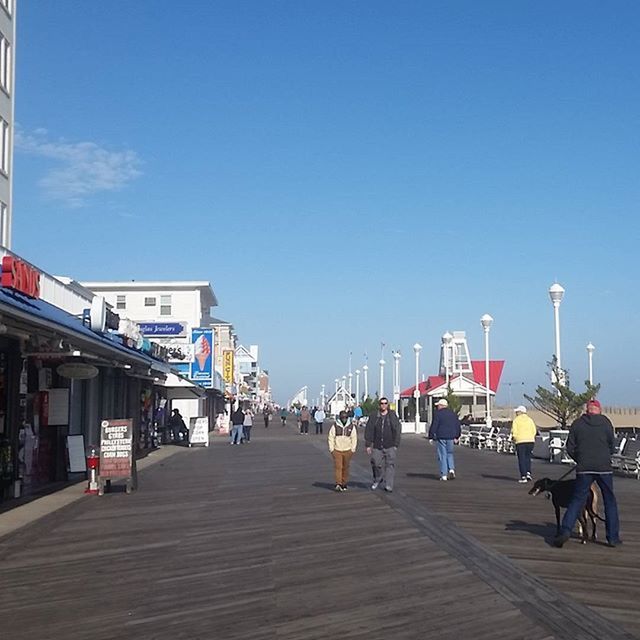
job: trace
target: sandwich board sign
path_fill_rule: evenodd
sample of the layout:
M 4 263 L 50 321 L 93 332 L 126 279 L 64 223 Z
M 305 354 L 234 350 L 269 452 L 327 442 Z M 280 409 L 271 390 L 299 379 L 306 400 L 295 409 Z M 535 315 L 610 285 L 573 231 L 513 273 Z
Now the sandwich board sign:
M 196 417 L 190 419 L 189 432 L 189 446 L 196 444 L 202 444 L 208 447 L 209 445 L 209 421 L 208 417 Z
M 101 420 L 100 439 L 100 461 L 98 483 L 98 494 L 103 495 L 105 486 L 110 486 L 111 480 L 126 480 L 126 492 L 130 493 L 135 487 L 136 481 L 136 469 L 133 457 L 133 428 L 131 419 Z

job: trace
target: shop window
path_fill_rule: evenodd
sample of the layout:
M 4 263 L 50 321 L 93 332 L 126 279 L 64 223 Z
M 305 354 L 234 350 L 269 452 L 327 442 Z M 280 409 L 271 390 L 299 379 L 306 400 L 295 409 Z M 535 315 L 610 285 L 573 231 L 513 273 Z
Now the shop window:
M 147 307 L 152 307 L 156 306 L 156 298 L 154 297 L 145 297 L 144 300 L 144 306 Z
M 11 72 L 11 45 L 4 35 L 0 34 L 0 86 L 8 93 L 10 92 Z
M 126 296 L 124 295 L 118 295 L 116 298 L 116 308 L 119 309 L 126 309 Z
M 160 316 L 169 316 L 172 314 L 171 295 L 161 296 L 160 305 L 161 303 L 160 312 Z

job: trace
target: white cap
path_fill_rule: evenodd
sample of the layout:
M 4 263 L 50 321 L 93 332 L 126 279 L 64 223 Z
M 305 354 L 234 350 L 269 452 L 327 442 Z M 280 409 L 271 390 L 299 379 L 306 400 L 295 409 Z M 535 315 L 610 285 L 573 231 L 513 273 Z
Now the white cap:
M 436 403 L 436 406 L 448 407 L 448 402 L 446 399 L 442 398 Z
M 516 407 L 514 411 L 517 413 L 527 413 L 527 409 L 525 406 L 521 405 L 517 407 Z

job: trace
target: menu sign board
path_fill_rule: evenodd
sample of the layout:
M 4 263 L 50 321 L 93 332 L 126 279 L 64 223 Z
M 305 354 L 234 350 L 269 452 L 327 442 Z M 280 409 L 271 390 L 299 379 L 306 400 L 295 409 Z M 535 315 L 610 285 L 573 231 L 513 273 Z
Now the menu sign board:
M 197 417 L 190 419 L 189 434 L 189 446 L 196 444 L 203 444 L 208 447 L 209 445 L 209 421 L 208 417 Z
M 133 440 L 132 419 L 119 419 L 117 420 L 103 420 L 101 424 L 100 461 L 99 474 L 101 480 L 122 479 L 129 479 L 132 475 L 132 446 Z

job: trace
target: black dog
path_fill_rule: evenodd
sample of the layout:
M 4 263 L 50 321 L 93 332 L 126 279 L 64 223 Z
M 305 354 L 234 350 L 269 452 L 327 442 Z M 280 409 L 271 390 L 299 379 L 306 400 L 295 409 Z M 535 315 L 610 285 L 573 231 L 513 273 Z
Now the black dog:
M 528 494 L 535 496 L 541 493 L 547 493 L 551 499 L 555 510 L 557 528 L 556 529 L 556 535 L 560 535 L 560 509 L 568 507 L 574 492 L 576 480 L 555 481 L 548 478 L 543 478 L 536 481 Z M 596 531 L 597 520 L 605 521 L 597 512 L 598 495 L 592 483 L 589 494 L 578 520 L 581 530 L 581 540 L 584 545 L 588 540 L 587 525 L 587 516 L 591 522 L 592 528 L 591 540 L 595 542 L 597 538 Z

